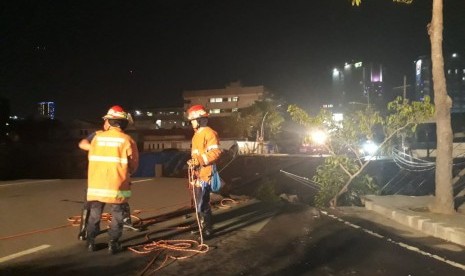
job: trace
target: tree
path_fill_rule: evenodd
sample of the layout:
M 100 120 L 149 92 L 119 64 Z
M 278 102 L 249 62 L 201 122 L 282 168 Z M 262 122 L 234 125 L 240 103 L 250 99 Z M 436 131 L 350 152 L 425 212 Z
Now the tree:
M 452 156 L 453 136 L 451 124 L 451 117 L 450 110 L 453 103 L 447 93 L 444 71 L 444 62 L 442 49 L 443 33 L 443 0 L 433 0 L 433 13 L 431 23 L 428 28 L 428 32 L 430 36 L 431 46 L 431 55 L 433 71 L 433 84 L 435 96 L 436 112 L 437 151 L 436 164 L 436 171 L 435 184 L 436 192 L 435 200 L 430 207 L 433 212 L 449 214 L 454 212 L 454 207 L 452 181 Z
M 344 195 L 354 199 L 361 191 L 374 191 L 373 179 L 369 176 L 362 174 L 376 153 L 365 156 L 361 155 L 359 149 L 362 142 L 380 140 L 379 151 L 387 148 L 394 139 L 409 131 L 414 131 L 417 125 L 432 117 L 434 109 L 428 97 L 422 102 L 410 102 L 400 97 L 388 104 L 389 115 L 383 117 L 369 105 L 364 109 L 345 114 L 343 121 L 336 121 L 331 112 L 323 109 L 317 116 L 313 117 L 295 105 L 289 106 L 288 110 L 293 120 L 309 129 L 316 129 L 327 132 L 328 138 L 324 144 L 330 156 L 325 159 L 325 163 L 317 168 L 317 173 L 312 180 L 321 187 L 315 201 L 318 206 L 329 205 L 333 207 L 337 206 L 339 198 Z M 384 138 L 375 138 L 380 135 Z
M 431 53 L 433 82 L 436 110 L 435 119 L 436 117 L 437 149 L 435 183 L 435 200 L 429 207 L 432 212 L 448 214 L 455 212 L 454 208 L 454 204 L 452 180 L 452 163 L 453 159 L 452 155 L 453 139 L 450 110 L 452 105 L 452 100 L 448 97 L 444 69 L 444 61 L 442 48 L 443 36 L 443 0 L 433 0 L 432 13 L 432 19 L 430 24 L 428 24 L 427 29 L 431 44 Z M 400 2 L 410 4 L 414 0 L 392 0 L 395 2 Z M 361 4 L 361 0 L 352 0 L 352 4 L 357 6 Z
M 270 139 L 274 138 L 279 131 L 284 120 L 278 109 L 280 105 L 278 102 L 270 100 L 266 100 L 262 101 L 257 101 L 249 107 L 242 109 L 229 119 L 229 130 L 231 134 L 237 137 L 243 138 L 258 139 L 261 129 L 262 123 L 264 128 L 265 138 Z

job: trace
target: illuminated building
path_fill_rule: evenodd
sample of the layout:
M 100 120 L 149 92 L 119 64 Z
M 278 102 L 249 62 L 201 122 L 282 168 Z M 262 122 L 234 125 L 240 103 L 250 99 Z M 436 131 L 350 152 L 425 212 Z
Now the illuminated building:
M 217 89 L 195 90 L 183 91 L 184 107 L 185 111 L 192 105 L 200 104 L 209 110 L 209 112 L 212 117 L 229 116 L 234 112 L 238 112 L 241 108 L 245 108 L 251 106 L 257 101 L 264 100 L 269 93 L 264 86 L 242 86 L 240 82 L 239 81 L 231 83 L 224 88 Z
M 184 112 L 183 108 L 179 107 L 173 108 L 143 108 L 134 110 L 130 112 L 134 119 L 134 125 L 136 129 L 165 129 L 182 128 L 189 127 L 190 129 L 190 124 L 187 123 L 184 117 Z
M 6 137 L 8 130 L 8 124 L 10 113 L 10 107 L 9 100 L 5 98 L 0 98 L 0 141 L 4 139 Z
M 444 68 L 447 92 L 452 100 L 452 104 L 451 113 L 465 113 L 465 59 L 458 53 L 449 54 L 444 56 Z M 425 96 L 430 96 L 434 103 L 434 88 L 432 78 L 432 65 L 429 57 L 421 56 L 415 62 L 415 100 L 423 100 Z
M 39 116 L 46 118 L 53 119 L 51 120 L 55 119 L 55 103 L 53 102 L 39 102 L 38 105 L 38 110 Z
M 385 103 L 384 95 L 383 68 L 380 64 L 376 65 L 371 63 L 356 62 L 352 63 L 345 63 L 344 66 L 335 67 L 332 72 L 332 85 L 334 110 L 339 111 L 344 111 L 351 105 L 368 105 L 372 104 L 380 107 L 384 107 Z

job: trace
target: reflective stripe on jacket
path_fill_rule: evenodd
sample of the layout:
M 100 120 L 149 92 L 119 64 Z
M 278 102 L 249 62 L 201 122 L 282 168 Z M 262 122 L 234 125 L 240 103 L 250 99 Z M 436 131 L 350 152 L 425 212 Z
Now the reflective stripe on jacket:
M 195 133 L 192 139 L 192 149 L 191 154 L 192 158 L 196 158 L 199 162 L 200 166 L 200 170 L 198 172 L 197 177 L 205 182 L 209 182 L 212 174 L 212 166 L 219 158 L 221 154 L 221 150 L 219 146 L 219 139 L 216 131 L 215 131 L 209 127 L 200 127 Z
M 136 171 L 138 164 L 138 150 L 136 145 L 131 137 L 118 128 L 112 128 L 109 130 L 100 132 L 92 139 L 88 157 L 89 161 L 88 174 L 88 180 L 87 201 L 95 200 L 107 203 L 122 203 L 127 201 L 131 197 L 130 180 L 130 174 Z

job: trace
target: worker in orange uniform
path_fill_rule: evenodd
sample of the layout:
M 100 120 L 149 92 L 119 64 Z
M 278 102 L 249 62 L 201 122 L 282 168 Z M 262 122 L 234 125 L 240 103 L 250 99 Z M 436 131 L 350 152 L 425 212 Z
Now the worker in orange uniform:
M 83 241 L 87 239 L 87 228 L 88 220 L 90 213 L 90 204 L 85 200 L 83 207 L 81 211 L 81 217 L 78 235 L 78 239 Z M 81 140 L 80 141 L 78 145 L 80 149 L 84 150 L 85 151 L 89 151 L 90 147 L 90 144 L 96 133 L 102 131 L 100 131 L 94 132 L 85 138 Z
M 201 105 L 194 105 L 187 110 L 187 117 L 191 124 L 194 130 L 194 134 L 192 141 L 191 159 L 187 162 L 194 172 L 194 191 L 193 195 L 196 203 L 196 210 L 199 216 L 202 234 L 207 239 L 211 237 L 213 233 L 212 213 L 210 203 L 210 196 L 211 188 L 210 184 L 212 175 L 212 165 L 219 160 L 222 152 L 219 146 L 219 140 L 217 132 L 208 126 L 208 114 L 205 108 Z
M 96 133 L 91 142 L 88 155 L 89 164 L 88 167 L 88 177 L 87 200 L 90 206 L 90 215 L 88 219 L 87 232 L 87 247 L 88 251 L 96 251 L 95 238 L 100 231 L 100 223 L 101 217 L 105 204 L 108 203 L 111 207 L 111 224 L 108 233 L 110 237 L 108 248 L 110 253 L 114 254 L 123 249 L 119 240 L 122 235 L 123 229 L 123 221 L 126 216 L 129 209 L 128 200 L 131 196 L 130 175 L 136 171 L 139 163 L 139 155 L 137 146 L 134 140 L 128 135 L 124 131 L 128 124 L 130 119 L 130 114 L 124 111 L 121 106 L 112 106 L 103 118 L 104 122 L 104 131 Z

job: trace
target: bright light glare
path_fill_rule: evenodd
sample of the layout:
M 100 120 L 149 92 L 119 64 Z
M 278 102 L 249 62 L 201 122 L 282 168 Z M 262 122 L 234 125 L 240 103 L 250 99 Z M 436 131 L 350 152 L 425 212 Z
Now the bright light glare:
M 311 136 L 312 140 L 315 144 L 321 145 L 325 143 L 327 139 L 327 135 L 324 131 L 320 130 L 315 130 L 311 132 Z
M 363 145 L 363 151 L 367 154 L 371 156 L 375 154 L 378 149 L 378 145 L 377 145 L 372 141 L 368 140 L 370 141 L 366 141 Z
M 343 120 L 343 113 L 334 113 L 333 115 L 333 119 L 335 122 L 339 122 Z

